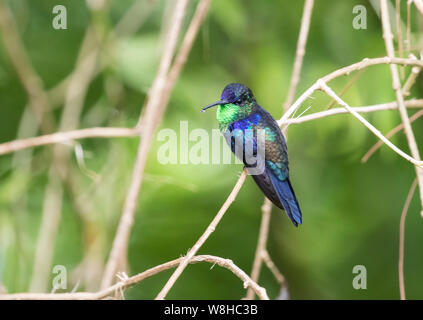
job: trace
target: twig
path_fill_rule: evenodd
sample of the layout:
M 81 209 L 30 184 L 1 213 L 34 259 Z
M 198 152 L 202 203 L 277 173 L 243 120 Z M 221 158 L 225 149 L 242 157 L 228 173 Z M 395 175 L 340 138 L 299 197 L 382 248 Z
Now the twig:
M 203 22 L 208 12 L 211 0 L 202 0 L 198 5 L 195 12 L 191 22 L 187 30 L 182 43 L 181 48 L 176 57 L 171 69 L 170 69 L 165 91 L 160 104 L 161 108 L 165 108 L 167 105 L 172 91 L 178 77 L 187 60 L 190 51 L 191 51 L 194 41 Z
M 74 140 L 90 138 L 134 137 L 139 136 L 141 129 L 137 128 L 100 127 L 81 129 L 64 132 L 60 132 L 36 137 L 14 140 L 0 144 L 0 155 L 2 155 L 26 149 L 50 144 L 65 143 Z M 344 108 L 338 108 L 319 112 L 297 118 L 289 119 L 284 124 L 298 124 L 338 114 L 343 114 L 350 113 Z M 359 113 L 366 113 L 389 110 L 393 110 L 397 109 L 397 101 L 392 101 L 394 102 L 369 106 L 353 107 L 351 108 Z M 423 108 L 423 99 L 422 99 L 404 101 L 407 108 Z M 410 118 L 411 123 L 412 122 L 417 113 Z
M 61 218 L 61 211 L 64 191 L 61 178 L 58 174 L 58 167 L 52 166 L 48 174 L 48 184 L 46 188 L 45 195 L 43 203 L 41 223 L 39 229 L 33 266 L 33 272 L 29 290 L 32 292 L 44 292 L 47 290 L 48 280 L 50 274 L 50 270 L 53 259 L 54 246 Z
M 376 144 L 372 146 L 366 154 L 362 157 L 361 162 L 363 163 L 367 162 L 370 157 L 383 145 L 383 142 L 379 140 Z M 386 134 L 386 138 L 389 139 L 397 133 L 401 131 L 404 127 L 403 123 L 400 124 Z M 410 118 L 410 123 L 414 122 L 416 120 L 423 115 L 423 110 L 421 110 L 413 114 Z
M 269 227 L 271 215 L 272 203 L 266 198 L 261 208 L 262 214 L 258 240 L 251 274 L 251 278 L 256 282 L 258 282 L 261 268 L 263 259 L 263 252 L 266 252 L 267 240 L 269 231 Z M 254 299 L 254 293 L 250 288 L 247 292 L 246 299 L 250 300 Z
M 411 87 L 413 86 L 422 68 L 417 66 L 413 66 L 411 70 L 411 72 L 404 85 L 403 84 L 402 92 L 403 96 L 409 96 Z M 416 57 L 411 54 L 410 55 L 412 59 L 416 59 Z
M 156 119 L 161 117 L 160 111 L 165 109 L 160 107 L 161 98 L 166 88 L 166 82 L 168 78 L 168 73 L 174 53 L 188 0 L 178 0 L 174 13 L 171 19 L 173 24 L 168 33 L 158 71 L 148 96 L 148 101 L 145 107 L 145 116 L 141 128 L 142 141 L 140 140 L 131 182 L 124 206 L 120 222 L 113 243 L 111 252 L 108 260 L 106 266 L 101 285 L 102 289 L 111 285 L 114 275 L 123 264 L 126 263 L 127 249 L 130 232 L 133 223 L 138 196 L 141 186 L 145 164 L 153 135 L 157 124 Z
M 190 261 L 202 246 L 207 239 L 212 234 L 229 207 L 235 199 L 245 180 L 248 172 L 244 169 L 242 173 L 230 194 L 220 209 L 215 217 L 201 236 L 194 245 L 188 252 L 170 278 L 155 299 L 160 300 L 165 298 L 167 294 L 188 264 Z
M 262 254 L 262 258 L 266 265 L 272 273 L 277 281 L 281 286 L 286 282 L 285 278 L 283 275 L 276 266 L 272 260 L 267 250 L 264 250 Z
M 396 0 L 395 8 L 396 12 L 396 28 L 398 44 L 399 57 L 402 58 L 403 56 L 403 42 L 402 37 L 401 18 L 401 9 L 400 11 L 401 6 L 400 1 L 402 0 Z M 404 77 L 404 67 L 401 67 L 400 69 L 401 75 L 401 79 L 405 78 Z
M 44 90 L 42 81 L 34 69 L 26 52 L 23 44 L 19 36 L 16 25 L 9 8 L 4 0 L 0 0 L 0 29 L 4 46 L 22 84 L 27 92 L 29 101 L 29 105 L 33 110 L 38 122 L 43 129 L 45 133 L 51 132 L 54 128 L 53 124 L 53 120 L 50 115 L 46 112 L 50 109 L 48 97 Z
M 91 128 L 75 130 L 64 132 L 58 132 L 51 134 L 30 138 L 15 140 L 0 144 L 0 155 L 18 151 L 23 149 L 36 147 L 45 145 L 61 143 L 65 143 L 73 140 L 91 138 L 100 138 L 123 137 L 130 137 L 139 135 L 140 131 L 140 128 L 94 127 L 96 128 Z
M 374 134 L 394 151 L 401 156 L 410 162 L 418 166 L 423 166 L 423 162 L 412 157 L 405 153 L 393 144 L 378 130 L 365 119 L 358 113 L 352 109 L 349 105 L 336 95 L 336 93 L 329 87 L 324 82 L 320 82 L 320 88 L 330 96 L 335 99 L 338 103 L 346 109 L 363 124 Z
M 349 81 L 344 87 L 338 95 L 342 98 L 344 94 L 348 91 L 353 84 L 359 79 L 366 69 L 361 69 L 354 77 L 349 80 Z M 336 103 L 334 100 L 331 100 L 326 109 L 331 109 Z
M 334 71 L 323 77 L 317 81 L 302 94 L 291 106 L 284 114 L 279 121 L 286 128 L 287 121 L 296 110 L 300 107 L 302 103 L 312 95 L 315 91 L 319 89 L 319 85 L 318 82 L 321 81 L 327 83 L 339 77 L 344 75 L 348 75 L 352 72 L 360 70 L 367 67 L 382 64 L 392 64 L 407 65 L 423 67 L 423 61 L 410 59 L 400 58 L 381 57 L 379 58 L 371 58 L 373 59 L 366 58 L 359 62 L 353 64 Z
M 301 71 L 309 29 L 314 2 L 314 0 L 306 0 L 304 5 L 299 35 L 297 44 L 296 53 L 290 84 L 288 91 L 287 98 L 284 104 L 284 108 L 285 112 L 291 105 L 294 99 L 298 83 L 299 83 Z M 272 204 L 266 197 L 262 206 L 262 217 L 258 239 L 251 275 L 252 279 L 257 282 L 259 277 L 263 258 L 263 252 L 267 252 L 266 249 L 268 234 Z M 250 300 L 254 298 L 254 292 L 248 289 L 246 298 Z
M 41 293 L 26 293 L 4 294 L 0 294 L 0 300 L 96 300 L 105 298 L 114 294 L 115 293 L 141 282 L 146 279 L 159 273 L 178 266 L 184 258 L 179 258 L 154 267 L 136 275 L 123 280 L 105 289 L 95 293 L 86 292 L 64 293 L 47 294 Z M 200 255 L 192 258 L 189 263 L 193 264 L 202 262 L 206 262 L 218 265 L 229 270 L 242 281 L 245 288 L 252 288 L 261 299 L 265 300 L 269 299 L 265 289 L 252 280 L 247 274 L 230 260 L 215 256 L 207 255 Z
M 328 83 L 329 82 L 343 75 L 349 75 L 351 72 L 360 70 L 371 66 L 383 64 L 396 65 L 402 65 L 406 66 L 406 65 L 423 67 L 423 61 L 418 60 L 414 59 L 400 58 L 385 56 L 386 57 L 370 58 L 366 58 L 361 61 L 337 70 L 323 77 L 322 80 Z
M 299 35 L 297 44 L 295 60 L 289 88 L 286 100 L 284 104 L 284 109 L 287 110 L 291 105 L 294 99 L 296 90 L 300 79 L 300 75 L 304 56 L 311 19 L 312 12 L 313 10 L 314 0 L 306 0 L 304 5 Z M 272 206 L 270 201 L 266 198 L 265 199 L 262 208 L 262 217 L 257 246 L 251 274 L 252 278 L 258 281 L 262 263 L 263 253 L 266 249 L 268 234 L 270 219 L 271 208 Z M 252 290 L 248 290 L 246 298 L 251 300 L 254 299 L 254 293 Z
M 398 106 L 404 127 L 405 134 L 407 138 L 412 157 L 420 163 L 420 156 L 414 133 L 412 129 L 404 103 L 404 99 L 398 73 L 397 66 L 391 64 L 390 69 L 392 77 L 392 86 L 396 94 L 396 98 L 398 103 Z M 381 14 L 383 33 L 387 54 L 391 59 L 395 56 L 391 30 L 387 5 L 387 0 L 380 0 Z M 419 186 L 421 203 L 421 211 L 423 214 L 423 168 L 417 162 L 416 167 L 416 173 Z
M 314 113 L 296 118 L 291 118 L 283 123 L 279 121 L 280 125 L 298 124 L 314 120 L 331 116 L 339 114 L 343 114 L 350 113 L 344 108 L 337 108 Z M 353 110 L 359 113 L 368 113 L 382 111 L 390 110 L 394 110 L 398 109 L 398 105 L 396 101 L 392 102 L 369 106 L 352 107 Z M 404 102 L 407 108 L 423 108 L 423 99 L 409 100 Z
M 284 104 L 284 110 L 288 109 L 293 102 L 297 86 L 299 82 L 303 59 L 305 54 L 305 50 L 309 29 L 314 2 L 314 0 L 306 0 L 304 4 L 303 15 L 302 14 L 301 25 L 297 44 L 296 55 L 288 93 L 286 101 Z
M 406 217 L 410 203 L 414 194 L 417 183 L 417 177 L 413 182 L 410 189 L 405 203 L 401 214 L 400 223 L 400 227 L 399 250 L 399 256 L 398 267 L 399 283 L 401 301 L 406 299 L 404 280 L 404 272 L 403 268 L 404 264 L 404 250 L 405 228 L 405 223 Z
M 391 64 L 393 63 L 407 65 L 422 65 L 421 61 L 411 61 L 410 59 L 406 59 L 383 57 L 384 58 L 366 59 L 360 62 L 335 71 L 320 79 L 300 96 L 292 106 L 285 113 L 281 119 L 280 122 L 284 123 L 295 110 L 316 90 L 321 89 L 325 91 L 341 105 L 356 117 L 376 135 L 395 151 L 410 161 L 421 165 L 421 163 L 417 162 L 412 158 L 403 152 L 385 138 L 382 134 L 355 111 L 353 110 L 326 85 L 325 81 L 330 81 L 342 75 L 348 74 L 353 71 L 361 69 L 372 65 L 383 64 Z M 179 268 L 183 269 L 187 266 L 187 262 L 183 265 L 181 262 L 181 266 L 175 271 L 173 275 L 156 299 L 163 299 L 179 276 L 182 271 L 178 272 Z M 189 261 L 189 252 L 186 258 L 184 261 Z M 196 248 L 194 247 L 190 252 Z
M 412 0 L 407 0 L 407 17 L 406 36 L 406 43 L 407 51 L 410 52 L 411 50 L 411 8 Z

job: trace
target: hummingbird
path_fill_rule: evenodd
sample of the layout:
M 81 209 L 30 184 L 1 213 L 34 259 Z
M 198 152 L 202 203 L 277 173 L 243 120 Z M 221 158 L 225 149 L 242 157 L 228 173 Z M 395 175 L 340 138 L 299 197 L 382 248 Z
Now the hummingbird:
M 247 169 L 252 167 L 250 159 L 245 156 L 245 152 L 242 153 L 236 152 L 236 148 L 246 149 L 247 142 L 253 146 L 253 150 L 257 155 L 257 147 L 259 144 L 257 133 L 258 129 L 264 131 L 264 169 L 258 174 L 252 174 L 253 179 L 266 197 L 274 204 L 285 212 L 296 227 L 302 223 L 302 214 L 296 197 L 289 178 L 288 157 L 288 153 L 286 141 L 275 119 L 264 109 L 258 104 L 252 92 L 247 86 L 237 83 L 231 83 L 226 86 L 222 92 L 220 100 L 208 105 L 201 110 L 202 112 L 211 107 L 218 106 L 217 113 L 217 119 L 219 127 L 233 153 L 242 161 Z M 242 132 L 242 139 L 236 139 L 234 132 Z

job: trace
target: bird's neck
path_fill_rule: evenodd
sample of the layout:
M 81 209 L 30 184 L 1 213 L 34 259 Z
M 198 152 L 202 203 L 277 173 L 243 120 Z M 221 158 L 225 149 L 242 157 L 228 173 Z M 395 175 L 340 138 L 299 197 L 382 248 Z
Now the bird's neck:
M 220 131 L 226 131 L 229 125 L 233 123 L 243 119 L 247 117 L 253 113 L 255 109 L 255 103 L 251 103 L 241 107 L 234 104 L 226 104 L 218 106 L 217 115 L 217 120 L 219 124 Z

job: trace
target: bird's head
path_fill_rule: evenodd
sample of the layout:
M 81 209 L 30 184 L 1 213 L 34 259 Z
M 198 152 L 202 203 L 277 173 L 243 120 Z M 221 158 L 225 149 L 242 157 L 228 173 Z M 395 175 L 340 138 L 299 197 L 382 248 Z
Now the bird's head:
M 201 110 L 203 112 L 207 109 L 215 106 L 219 106 L 217 114 L 217 120 L 221 123 L 230 123 L 244 118 L 251 114 L 253 111 L 256 101 L 252 92 L 249 88 L 242 84 L 236 83 L 231 83 L 225 87 L 222 93 L 220 100 L 208 105 Z

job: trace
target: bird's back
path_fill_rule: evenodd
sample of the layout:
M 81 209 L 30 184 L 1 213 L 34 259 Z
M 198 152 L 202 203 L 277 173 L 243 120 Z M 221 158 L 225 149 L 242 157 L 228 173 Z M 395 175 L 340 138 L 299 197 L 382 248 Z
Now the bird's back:
M 302 223 L 302 215 L 293 189 L 289 180 L 288 155 L 286 141 L 277 123 L 269 113 L 264 109 L 257 105 L 254 112 L 247 117 L 237 121 L 229 125 L 227 130 L 224 134 L 227 142 L 236 155 L 235 148 L 243 148 L 237 150 L 245 150 L 247 140 L 252 139 L 255 147 L 254 150 L 257 154 L 257 134 L 258 130 L 264 130 L 265 144 L 265 164 L 264 173 L 252 175 L 256 183 L 269 200 L 270 200 L 278 207 L 285 210 L 287 214 L 295 226 Z M 243 139 L 236 139 L 237 134 L 233 131 L 238 131 L 243 134 Z M 237 155 L 244 163 L 248 167 L 244 156 Z M 254 134 L 252 135 L 245 132 L 250 129 Z

